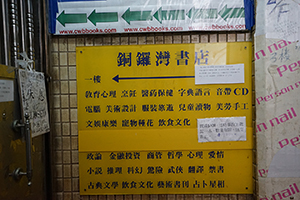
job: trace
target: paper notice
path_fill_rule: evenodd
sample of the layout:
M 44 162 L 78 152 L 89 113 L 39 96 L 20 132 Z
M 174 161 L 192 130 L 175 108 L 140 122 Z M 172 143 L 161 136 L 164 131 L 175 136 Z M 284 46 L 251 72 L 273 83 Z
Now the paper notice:
M 9 80 L 1 79 L 0 82 L 0 102 L 5 102 L 14 101 L 14 89 L 13 80 Z
M 230 141 L 246 141 L 246 117 L 227 117 L 225 118 L 211 118 L 197 119 L 197 120 L 198 142 L 202 143 L 203 142 L 209 142 Z
M 28 113 L 30 118 L 31 126 L 32 138 L 42 134 L 46 133 L 50 131 L 50 127 L 48 113 L 48 108 L 46 91 L 45 82 L 45 77 L 43 73 L 34 71 L 27 71 L 19 68 L 18 74 L 18 78 L 21 100 L 21 105 L 23 116 Z
M 244 64 L 236 64 L 234 65 L 195 65 L 195 83 L 196 85 L 203 84 L 224 84 L 239 83 L 243 83 L 245 82 L 244 75 Z

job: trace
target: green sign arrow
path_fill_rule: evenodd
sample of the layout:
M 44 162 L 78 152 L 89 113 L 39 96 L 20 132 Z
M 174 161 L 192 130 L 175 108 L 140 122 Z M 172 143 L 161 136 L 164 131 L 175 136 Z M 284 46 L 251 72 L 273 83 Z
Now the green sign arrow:
M 152 21 L 152 18 L 151 11 L 130 11 L 130 8 L 128 8 L 122 16 L 123 20 L 124 19 L 129 25 L 131 21 L 148 21 L 148 20 Z
M 118 13 L 116 12 L 99 13 L 98 12 L 97 14 L 95 10 L 89 15 L 88 19 L 96 26 L 96 23 L 101 22 L 118 22 Z
M 238 18 L 245 17 L 244 8 L 227 8 L 227 6 L 226 4 L 218 14 L 226 21 L 227 18 Z
M 195 7 L 192 7 L 187 14 L 188 17 L 194 21 L 196 19 L 216 19 L 218 16 L 217 9 L 195 9 Z
M 162 20 L 184 20 L 185 18 L 185 10 L 162 10 L 162 8 L 160 7 L 153 16 L 161 23 L 162 23 Z
M 59 21 L 64 27 L 66 23 L 86 23 L 87 21 L 87 15 L 85 14 L 65 14 L 65 11 L 63 11 L 57 18 L 58 22 Z

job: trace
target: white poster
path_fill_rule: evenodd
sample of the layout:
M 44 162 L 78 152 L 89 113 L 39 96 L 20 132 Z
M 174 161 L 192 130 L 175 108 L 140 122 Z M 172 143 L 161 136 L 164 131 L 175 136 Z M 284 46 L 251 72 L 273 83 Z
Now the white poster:
M 203 142 L 210 142 L 231 141 L 246 141 L 246 117 L 226 117 L 224 118 L 211 118 L 197 119 L 197 120 L 198 142 L 202 143 Z
M 244 64 L 236 64 L 234 65 L 195 65 L 195 83 L 196 85 L 205 84 L 224 84 L 239 83 L 243 83 L 245 82 L 244 75 Z

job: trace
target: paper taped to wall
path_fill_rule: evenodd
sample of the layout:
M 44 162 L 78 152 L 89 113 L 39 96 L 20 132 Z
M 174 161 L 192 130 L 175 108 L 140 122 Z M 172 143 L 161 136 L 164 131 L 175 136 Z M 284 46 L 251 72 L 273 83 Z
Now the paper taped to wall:
M 22 115 L 23 117 L 27 113 L 29 114 L 31 126 L 32 136 L 33 137 L 46 133 L 50 131 L 50 127 L 48 113 L 47 95 L 46 94 L 45 77 L 42 72 L 30 71 L 19 69 L 18 72 L 18 78 L 21 101 Z
M 236 64 L 234 65 L 209 65 L 211 66 L 203 65 L 195 65 L 195 83 L 196 85 L 205 84 L 218 84 L 243 83 L 245 82 L 244 73 L 244 64 Z
M 6 102 L 13 101 L 14 99 L 14 89 L 13 80 L 0 79 L 0 102 Z
M 199 143 L 206 142 L 233 141 L 246 141 L 246 117 L 227 117 L 223 118 L 211 118 L 197 119 L 197 123 L 198 141 Z

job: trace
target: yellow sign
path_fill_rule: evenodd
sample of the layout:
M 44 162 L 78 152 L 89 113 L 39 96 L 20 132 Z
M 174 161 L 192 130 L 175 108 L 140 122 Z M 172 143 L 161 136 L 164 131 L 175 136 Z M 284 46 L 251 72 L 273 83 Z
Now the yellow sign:
M 252 148 L 252 117 L 251 54 L 251 43 L 219 43 L 215 44 L 180 44 L 158 45 L 116 46 L 88 47 L 77 47 L 77 56 L 78 120 L 79 135 L 80 171 L 81 194 L 136 193 L 161 193 L 157 190 L 129 190 L 122 188 L 115 190 L 88 190 L 88 183 L 96 184 L 98 178 L 92 174 L 87 174 L 87 167 L 98 167 L 85 158 L 89 153 L 98 152 L 105 156 L 107 152 L 140 152 L 144 154 L 148 151 L 160 151 L 164 153 L 171 151 L 181 151 L 186 154 L 191 151 L 228 151 L 229 155 L 238 153 L 238 151 L 229 151 L 233 149 L 238 150 L 244 149 L 243 154 L 245 161 L 250 169 L 252 161 L 248 155 Z M 221 118 L 223 117 L 246 117 L 246 141 L 197 143 L 197 119 L 206 118 Z M 195 85 L 195 65 L 228 65 L 244 63 L 245 77 L 244 83 L 205 84 Z M 225 161 L 233 165 L 227 168 L 235 169 L 236 173 L 242 174 L 248 189 L 244 190 L 238 189 L 233 182 L 237 179 L 224 172 L 226 185 L 222 192 L 227 193 L 233 192 L 238 193 L 252 192 L 248 183 L 253 179 L 249 173 L 243 173 L 244 168 L 235 168 L 231 159 Z M 213 192 L 213 190 L 181 190 L 174 188 L 167 190 L 171 193 Z M 127 161 L 118 161 L 118 166 L 115 162 L 105 164 L 106 167 L 129 167 Z M 170 176 L 164 172 L 163 180 L 176 180 L 177 174 Z M 192 174 L 182 173 L 180 180 L 188 179 Z M 116 181 L 121 184 L 124 174 L 120 176 L 114 176 Z M 139 166 L 146 169 L 152 163 L 148 161 Z M 205 168 L 210 167 L 209 160 L 203 159 L 204 163 Z M 182 159 L 176 161 L 175 166 L 183 166 Z M 101 181 L 111 181 L 108 176 L 102 176 Z M 193 163 L 186 159 L 185 168 Z M 218 173 L 212 180 L 217 180 Z M 152 182 L 159 181 L 155 177 Z M 164 163 L 169 162 L 165 157 Z M 139 181 L 135 177 L 132 181 Z M 131 180 L 129 176 L 125 180 Z M 140 180 L 146 180 L 147 176 Z M 223 165 L 223 160 L 219 165 Z M 165 163 L 164 168 L 168 167 Z
M 232 150 L 192 151 L 180 151 L 149 151 L 145 152 L 135 151 L 109 152 L 98 152 L 80 153 L 80 186 L 81 194 L 91 195 L 94 194 L 132 194 L 136 193 L 141 194 L 164 194 L 169 193 L 173 194 L 196 193 L 238 193 L 246 193 L 250 194 L 252 191 L 252 165 L 248 164 L 252 161 L 252 150 L 244 150 L 236 151 Z

